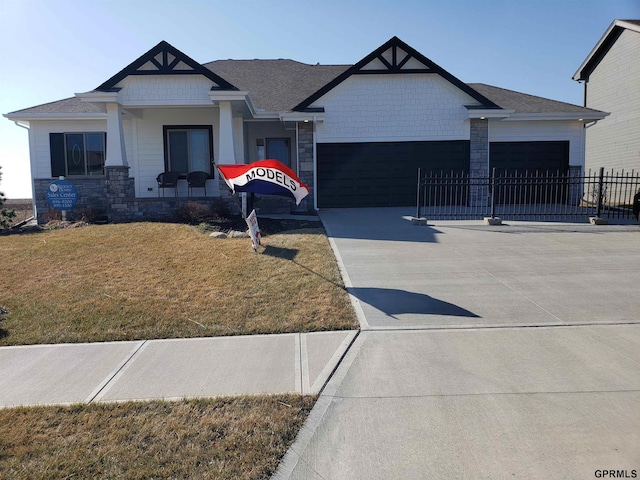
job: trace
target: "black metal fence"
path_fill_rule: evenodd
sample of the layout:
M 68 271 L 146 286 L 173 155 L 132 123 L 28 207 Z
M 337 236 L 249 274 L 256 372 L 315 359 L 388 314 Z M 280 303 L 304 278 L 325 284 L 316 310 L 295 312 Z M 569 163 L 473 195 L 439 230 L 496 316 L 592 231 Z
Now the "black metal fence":
M 473 175 L 466 172 L 429 172 L 425 174 L 418 170 L 418 180 L 416 202 L 416 216 L 432 219 L 481 219 L 485 217 L 497 217 L 514 220 L 572 220 L 596 217 L 611 219 L 632 218 L 632 203 L 634 195 L 640 187 L 640 171 L 605 172 L 601 167 L 600 171 L 584 173 L 578 167 L 563 171 L 497 171 L 493 169 L 490 175 Z

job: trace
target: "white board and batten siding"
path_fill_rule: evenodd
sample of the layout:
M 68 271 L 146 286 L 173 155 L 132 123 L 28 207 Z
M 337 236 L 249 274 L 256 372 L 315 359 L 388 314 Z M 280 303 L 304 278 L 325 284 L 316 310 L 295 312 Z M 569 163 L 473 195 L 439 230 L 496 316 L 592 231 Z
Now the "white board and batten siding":
M 353 75 L 314 102 L 313 107 L 325 107 L 324 121 L 317 125 L 317 143 L 429 141 L 444 140 L 467 140 L 470 135 L 470 123 L 465 105 L 478 105 L 477 101 L 437 75 Z
M 608 117 L 587 129 L 586 136 L 586 163 L 589 168 L 622 169 L 640 171 L 640 33 L 626 29 L 590 75 L 587 85 L 587 107 L 611 113 Z

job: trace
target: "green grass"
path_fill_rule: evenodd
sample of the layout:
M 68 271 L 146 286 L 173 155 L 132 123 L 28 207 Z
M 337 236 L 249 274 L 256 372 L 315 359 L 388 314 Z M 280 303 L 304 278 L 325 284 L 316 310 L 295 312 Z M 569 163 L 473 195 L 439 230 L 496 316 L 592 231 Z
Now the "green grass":
M 258 254 L 252 251 L 250 239 L 211 239 L 198 228 L 186 225 L 162 223 L 132 223 L 61 229 L 28 234 L 0 236 L 0 263 L 3 271 L 0 277 L 0 306 L 9 313 L 0 317 L 0 345 L 12 345 L 256 334 L 354 329 L 358 324 L 344 288 L 335 259 L 323 230 L 319 228 L 290 230 L 265 236 Z
M 180 478 L 249 480 L 269 478 L 274 472 L 315 402 L 315 398 L 292 395 L 279 395 L 170 402 L 139 402 L 81 405 L 69 407 L 31 407 L 0 410 L 0 479 L 80 479 L 107 478 L 119 479 Z

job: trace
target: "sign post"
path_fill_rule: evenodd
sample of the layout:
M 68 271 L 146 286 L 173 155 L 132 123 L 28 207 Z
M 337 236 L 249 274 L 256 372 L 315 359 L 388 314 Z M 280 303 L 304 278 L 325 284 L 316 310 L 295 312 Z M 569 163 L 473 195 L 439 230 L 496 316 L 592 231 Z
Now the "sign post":
M 250 236 L 251 236 L 253 249 L 256 250 L 260 244 L 260 233 L 258 223 L 257 215 L 254 209 L 246 218 L 246 222 L 249 228 Z
M 60 177 L 60 179 L 53 182 L 48 186 L 46 195 L 49 205 L 54 209 L 62 211 L 62 220 L 66 222 L 66 211 L 74 207 L 76 204 L 78 197 L 78 192 L 76 186 L 69 181 L 64 179 L 64 177 Z

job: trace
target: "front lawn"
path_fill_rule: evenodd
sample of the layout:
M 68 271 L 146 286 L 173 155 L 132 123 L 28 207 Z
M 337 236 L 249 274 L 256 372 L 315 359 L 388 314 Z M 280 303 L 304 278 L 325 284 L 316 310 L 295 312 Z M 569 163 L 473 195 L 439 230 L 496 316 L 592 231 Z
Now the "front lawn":
M 306 224 L 312 228 L 283 230 L 276 228 L 263 238 L 263 247 L 255 254 L 248 239 L 212 239 L 200 228 L 187 225 L 164 223 L 131 223 L 127 224 L 97 225 L 0 236 L 0 345 L 12 345 L 256 334 L 348 329 L 356 329 L 358 324 L 343 285 L 335 259 L 320 223 Z

